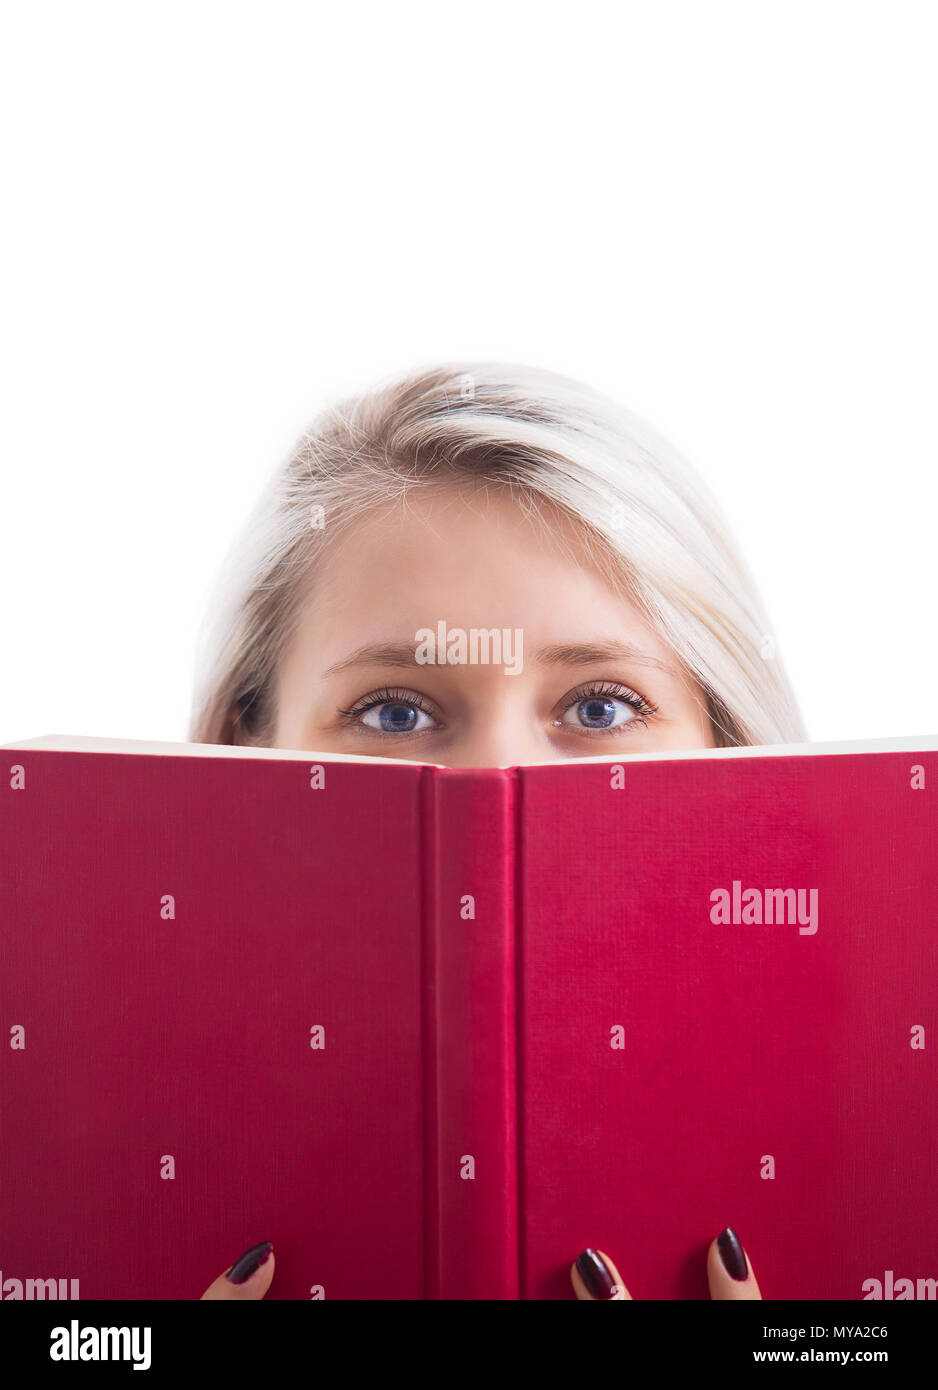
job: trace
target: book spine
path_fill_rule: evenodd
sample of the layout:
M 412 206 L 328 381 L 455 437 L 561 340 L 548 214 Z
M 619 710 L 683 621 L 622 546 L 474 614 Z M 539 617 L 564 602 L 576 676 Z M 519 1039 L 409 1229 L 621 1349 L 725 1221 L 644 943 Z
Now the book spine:
M 501 770 L 428 769 L 422 785 L 422 819 L 426 873 L 423 908 L 426 1298 L 448 1300 L 519 1298 L 514 899 L 514 777 Z

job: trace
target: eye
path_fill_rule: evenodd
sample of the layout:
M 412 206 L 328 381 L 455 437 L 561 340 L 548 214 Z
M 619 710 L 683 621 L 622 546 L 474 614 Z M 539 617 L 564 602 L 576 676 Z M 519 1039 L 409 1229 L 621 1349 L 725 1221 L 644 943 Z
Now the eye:
M 558 723 L 587 731 L 601 732 L 620 728 L 630 724 L 645 725 L 647 719 L 656 713 L 656 707 L 650 704 L 633 690 L 617 684 L 574 691 Z
M 425 712 L 408 702 L 398 701 L 394 702 L 384 702 L 367 710 L 361 717 L 361 722 L 366 726 L 390 733 L 407 733 L 433 726 L 433 722 Z
M 438 726 L 425 708 L 420 696 L 413 692 L 384 689 L 366 696 L 350 709 L 340 709 L 339 713 L 349 722 L 363 726 L 382 734 L 407 734 Z

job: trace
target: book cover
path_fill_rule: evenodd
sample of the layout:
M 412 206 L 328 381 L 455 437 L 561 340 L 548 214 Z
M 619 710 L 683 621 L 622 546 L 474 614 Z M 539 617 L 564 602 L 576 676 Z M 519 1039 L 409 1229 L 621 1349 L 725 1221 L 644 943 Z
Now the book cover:
M 61 748 L 41 740 L 0 751 L 3 1074 L 0 1078 L 0 1291 L 3 1297 L 195 1299 L 244 1248 L 270 1238 L 278 1260 L 268 1299 L 570 1299 L 569 1264 L 586 1245 L 610 1252 L 636 1298 L 706 1299 L 704 1249 L 730 1223 L 746 1244 L 765 1298 L 935 1297 L 938 1204 L 931 1172 L 938 1131 L 935 1041 L 938 950 L 937 741 L 764 750 L 462 770 L 388 760 L 171 745 Z

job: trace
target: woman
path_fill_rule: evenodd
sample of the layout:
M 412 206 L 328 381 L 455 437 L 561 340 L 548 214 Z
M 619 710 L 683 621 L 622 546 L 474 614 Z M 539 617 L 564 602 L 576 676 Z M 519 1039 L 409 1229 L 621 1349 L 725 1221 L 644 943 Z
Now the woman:
M 528 367 L 474 362 L 441 366 L 407 376 L 328 410 L 315 422 L 274 478 L 229 559 L 206 640 L 190 732 L 193 741 L 385 756 L 456 766 L 505 766 L 589 756 L 805 741 L 804 730 L 757 593 L 710 496 L 684 460 L 645 424 L 604 396 L 564 376 Z M 750 1263 L 729 1227 L 709 1247 L 708 1274 L 713 1298 L 760 1298 Z M 204 1298 L 262 1298 L 274 1274 L 270 1245 L 263 1241 L 215 1281 Z M 577 1298 L 629 1298 L 610 1257 L 589 1249 L 570 1268 Z

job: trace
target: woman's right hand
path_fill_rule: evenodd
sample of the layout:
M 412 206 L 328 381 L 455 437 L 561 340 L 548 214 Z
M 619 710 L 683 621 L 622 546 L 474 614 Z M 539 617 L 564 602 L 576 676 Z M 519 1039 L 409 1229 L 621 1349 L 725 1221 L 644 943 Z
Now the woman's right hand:
M 250 1249 L 216 1279 L 203 1294 L 200 1300 L 262 1300 L 272 1281 L 275 1264 L 271 1242 L 264 1241 Z

